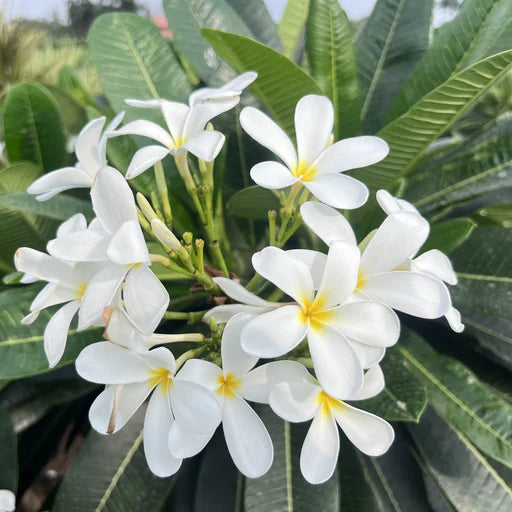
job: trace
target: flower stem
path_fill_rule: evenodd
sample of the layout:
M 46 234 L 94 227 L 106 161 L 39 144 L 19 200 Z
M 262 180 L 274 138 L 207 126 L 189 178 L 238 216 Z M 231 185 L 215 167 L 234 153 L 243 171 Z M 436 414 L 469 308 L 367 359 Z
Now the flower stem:
M 206 314 L 207 310 L 190 312 L 185 312 L 167 311 L 164 315 L 164 320 L 186 320 L 190 324 L 200 322 L 204 315 Z M 195 341 L 193 340 L 183 340 L 186 341 Z
M 176 361 L 176 373 L 186 361 L 193 358 L 198 355 L 199 355 L 207 349 L 207 345 L 206 344 L 202 346 L 195 349 L 192 349 L 182 354 Z
M 157 188 L 159 192 L 163 207 L 163 214 L 167 225 L 170 229 L 172 226 L 172 212 L 169 197 L 167 185 L 162 164 L 159 160 L 154 166 L 155 177 Z

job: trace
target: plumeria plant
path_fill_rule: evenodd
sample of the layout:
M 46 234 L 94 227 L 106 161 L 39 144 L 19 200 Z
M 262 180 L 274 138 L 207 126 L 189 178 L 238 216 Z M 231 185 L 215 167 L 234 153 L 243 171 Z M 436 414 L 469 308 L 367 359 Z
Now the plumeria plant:
M 507 38 L 491 36 L 486 16 L 496 18 L 511 33 L 512 7 L 499 0 L 466 0 L 458 17 L 432 35 L 433 0 L 379 0 L 353 43 L 351 26 L 337 0 L 290 1 L 278 31 L 261 2 L 163 0 L 172 37 L 172 48 L 150 21 L 133 14 L 106 14 L 95 22 L 89 36 L 89 48 L 109 105 L 85 99 L 90 119 L 74 138 L 74 154 L 61 166 L 51 164 L 51 148 L 38 146 L 38 169 L 27 171 L 18 188 L 0 197 L 37 226 L 43 217 L 62 221 L 42 246 L 26 237 L 13 254 L 15 271 L 6 275 L 0 315 L 0 379 L 0 400 L 9 408 L 22 376 L 33 388 L 51 389 L 49 404 L 64 412 L 56 455 L 41 471 L 55 471 L 54 482 L 38 502 L 54 510 L 271 510 L 411 510 L 504 511 L 512 508 L 508 471 L 512 466 L 512 411 L 507 373 L 510 363 L 510 232 L 505 220 L 509 199 L 512 123 L 504 117 L 482 131 L 468 131 L 461 120 L 512 64 Z M 3 113 L 8 160 L 16 162 L 16 149 L 11 92 Z M 14 510 L 15 477 L 0 490 L 0 510 Z M 17 500 L 25 507 L 34 497 L 36 481 L 20 484 Z M 27 429 L 0 409 L 6 433 Z M 37 111 L 35 134 L 45 122 Z M 12 169 L 1 170 L 13 187 Z

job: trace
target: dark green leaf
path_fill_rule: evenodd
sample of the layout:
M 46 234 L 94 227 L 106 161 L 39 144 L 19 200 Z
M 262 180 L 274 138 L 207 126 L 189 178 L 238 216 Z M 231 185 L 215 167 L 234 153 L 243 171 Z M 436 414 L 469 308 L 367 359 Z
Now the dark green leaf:
M 288 512 L 292 510 L 296 512 L 310 512 L 314 510 L 320 510 L 324 512 L 339 512 L 339 495 L 338 478 L 336 474 L 324 484 L 318 485 L 308 484 L 301 475 L 299 464 L 300 452 L 309 424 L 290 424 L 281 420 L 267 407 L 262 407 L 257 410 L 268 429 L 274 444 L 274 462 L 268 473 L 259 479 L 246 479 L 244 500 L 246 512 Z
M 366 401 L 357 403 L 355 405 L 371 412 L 390 421 L 409 421 L 418 422 L 427 404 L 427 399 L 422 382 L 418 379 L 407 369 L 405 360 L 396 346 L 387 351 L 386 355 L 381 364 L 385 376 L 386 384 L 385 389 L 377 396 Z
M 430 408 L 423 416 L 419 425 L 410 426 L 409 430 L 424 462 L 428 472 L 459 512 L 480 512 L 484 511 L 501 512 L 508 512 L 512 506 L 512 490 L 496 471 L 471 443 L 461 431 L 448 425 Z
M 335 124 L 334 133 L 336 139 L 349 137 L 360 133 L 360 109 L 361 105 L 354 46 L 352 42 L 352 28 L 345 13 L 339 4 L 338 0 L 311 0 L 309 15 L 307 23 L 307 38 L 306 43 L 307 53 L 312 75 L 315 79 L 323 93 L 332 100 L 335 113 Z
M 477 63 L 455 75 L 425 96 L 400 117 L 384 127 L 378 134 L 382 138 L 390 145 L 390 155 L 380 163 L 358 172 L 357 176 L 369 186 L 387 188 L 399 178 L 408 174 L 413 170 L 426 149 L 458 119 L 467 112 L 495 81 L 507 71 L 512 63 L 512 50 L 492 56 Z
M 91 431 L 79 454 L 66 475 L 57 495 L 52 512 L 83 512 L 87 511 L 106 512 L 128 511 L 133 512 L 146 512 L 159 510 L 174 485 L 175 477 L 162 479 L 152 474 L 147 465 L 143 450 L 143 434 L 144 406 L 121 431 L 108 437 Z
M 202 33 L 211 44 L 219 56 L 239 73 L 252 70 L 258 72 L 258 79 L 251 85 L 251 89 L 261 100 L 268 110 L 271 116 L 289 135 L 294 136 L 294 114 L 296 104 L 301 97 L 308 94 L 319 94 L 320 90 L 312 78 L 286 57 L 269 47 L 250 39 L 235 34 L 225 33 L 209 29 L 203 29 Z
M 383 125 L 394 99 L 424 53 L 429 48 L 431 36 L 434 0 L 378 0 L 370 16 L 366 21 L 357 38 L 357 49 L 359 72 L 363 101 L 361 116 L 365 133 L 374 133 Z
M 34 162 L 43 168 L 46 172 L 63 167 L 66 163 L 67 156 L 63 122 L 56 103 L 50 93 L 42 85 L 25 83 L 16 85 L 9 90 L 3 109 L 3 131 L 8 159 L 12 163 L 24 160 Z
M 66 91 L 56 86 L 48 85 L 46 87 L 58 105 L 63 121 L 65 127 L 68 132 L 72 134 L 78 134 L 88 121 L 87 114 L 84 108 Z
M 467 218 L 452 219 L 432 225 L 428 239 L 422 247 L 420 252 L 425 252 L 432 249 L 436 249 L 440 250 L 446 254 L 449 254 L 463 244 L 470 236 L 476 226 L 475 222 Z
M 37 284 L 18 288 L 12 288 L 0 293 L 0 379 L 15 379 L 49 371 L 47 359 L 44 352 L 43 341 L 44 329 L 52 314 L 47 310 L 42 311 L 37 320 L 32 325 L 21 325 L 20 320 L 29 313 L 29 307 L 40 288 Z M 84 347 L 92 342 L 101 340 L 101 330 L 96 329 L 79 332 L 71 327 L 67 340 L 66 351 L 58 366 L 70 364 Z
M 235 215 L 242 218 L 264 220 L 268 220 L 268 211 L 271 210 L 278 212 L 280 208 L 279 198 L 270 190 L 257 186 L 252 186 L 235 193 L 227 203 L 227 209 Z
M 393 107 L 391 115 L 392 120 L 405 112 L 417 101 L 455 74 L 482 59 L 494 54 L 510 49 L 510 42 L 512 35 L 512 3 L 508 0 L 465 0 L 457 17 L 452 21 L 442 26 L 436 33 L 433 46 L 427 53 L 417 67 L 405 86 Z
M 440 415 L 451 425 L 458 430 L 482 451 L 512 468 L 512 405 L 493 394 L 487 387 L 482 384 L 470 370 L 455 359 L 437 354 L 425 341 L 411 331 L 407 331 L 407 337 L 401 341 L 400 349 L 411 368 L 416 371 L 423 381 L 427 390 L 429 402 Z
M 287 0 L 287 3 L 278 27 L 279 33 L 283 46 L 285 55 L 290 59 L 294 57 L 300 38 L 303 32 L 308 14 L 310 0 Z
M 178 101 L 186 101 L 191 91 L 185 75 L 173 53 L 156 26 L 151 20 L 133 14 L 123 13 L 104 14 L 94 22 L 89 34 L 88 42 L 92 60 L 98 70 L 101 85 L 110 103 L 116 112 L 127 110 L 126 122 L 143 117 L 162 122 L 158 112 L 147 109 L 142 117 L 140 109 L 128 109 L 124 100 L 128 98 L 145 99 L 162 98 Z
M 17 441 L 10 418 L 5 409 L 0 407 L 0 489 L 4 489 L 16 492 L 18 477 L 17 450 Z

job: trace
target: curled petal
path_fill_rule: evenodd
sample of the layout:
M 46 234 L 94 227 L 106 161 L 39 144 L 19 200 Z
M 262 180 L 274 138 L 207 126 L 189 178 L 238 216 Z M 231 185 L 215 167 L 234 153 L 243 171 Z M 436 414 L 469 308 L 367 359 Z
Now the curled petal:
M 338 174 L 327 173 L 317 175 L 312 181 L 303 183 L 314 196 L 324 203 L 335 208 L 346 209 L 355 209 L 360 207 L 367 201 L 369 194 L 367 187 L 361 182 L 349 176 Z

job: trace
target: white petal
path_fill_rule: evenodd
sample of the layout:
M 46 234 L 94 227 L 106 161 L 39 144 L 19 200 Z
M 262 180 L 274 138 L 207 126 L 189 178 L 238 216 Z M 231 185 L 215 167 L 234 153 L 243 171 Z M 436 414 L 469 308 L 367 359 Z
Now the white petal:
M 211 279 L 222 289 L 225 294 L 235 301 L 254 306 L 275 307 L 274 303 L 264 300 L 248 290 L 236 281 L 223 277 L 215 277 Z
M 126 311 L 138 328 L 145 333 L 153 333 L 160 322 L 166 310 L 169 303 L 169 296 L 165 288 L 160 281 L 147 266 L 143 265 L 137 268 L 132 268 L 127 274 L 123 291 Z
M 116 129 L 121 123 L 126 113 L 122 111 L 115 116 L 108 125 L 100 138 L 99 145 L 98 149 L 101 166 L 105 166 L 107 163 L 106 153 L 106 149 L 108 138 L 112 136 L 113 133 Z
M 70 302 L 62 307 L 52 316 L 47 325 L 44 332 L 44 345 L 45 353 L 49 363 L 49 367 L 52 368 L 58 364 L 64 353 L 69 328 L 72 320 L 80 306 L 80 302 L 76 300 Z
M 329 395 L 338 398 L 343 398 L 355 395 L 361 388 L 363 381 L 363 372 L 361 364 L 353 348 L 345 338 L 331 327 L 325 325 L 317 328 L 311 328 L 308 333 L 308 341 L 316 375 L 321 385 Z
M 389 152 L 389 148 L 386 142 L 378 137 L 370 136 L 359 136 L 338 141 L 328 148 L 322 153 L 314 164 L 318 169 L 320 173 L 332 173 L 341 172 L 352 169 L 363 168 L 381 161 L 386 157 Z
M 329 309 L 341 303 L 355 290 L 358 276 L 360 255 L 359 249 L 356 246 L 340 241 L 333 243 L 330 247 L 327 257 L 321 282 L 315 299 L 323 309 Z
M 131 322 L 124 311 L 117 307 L 111 306 L 107 306 L 104 310 L 103 315 L 106 325 L 103 337 L 115 344 L 137 352 L 146 352 L 150 346 L 150 340 L 136 329 Z
M 246 374 L 241 381 L 241 386 L 236 392 L 245 399 L 250 401 L 262 403 L 268 403 L 270 393 L 272 389 L 276 384 L 284 382 L 307 382 L 311 381 L 311 376 L 303 365 L 295 361 L 274 361 L 258 367 Z
M 151 367 L 145 359 L 140 355 L 108 342 L 98 342 L 84 348 L 76 360 L 75 364 L 78 374 L 87 381 L 103 384 L 127 384 L 147 381 L 151 379 Z
M 419 211 L 410 203 L 402 199 L 397 198 L 392 196 L 387 190 L 381 189 L 376 192 L 376 199 L 378 203 L 383 210 L 387 215 L 400 211 L 408 211 L 416 213 L 420 215 Z
M 465 327 L 461 320 L 461 315 L 459 311 L 454 307 L 450 307 L 448 311 L 445 316 L 450 326 L 453 331 L 459 333 L 463 331 Z
M 164 100 L 160 100 L 160 108 L 164 117 L 171 134 L 174 139 L 182 137 L 184 132 L 186 119 L 189 113 L 190 109 L 186 104 Z
M 138 383 L 119 385 L 109 385 L 96 398 L 92 404 L 89 411 L 89 420 L 93 428 L 101 434 L 114 433 L 118 431 L 128 422 L 148 396 L 152 389 L 148 382 L 138 382 Z
M 386 351 L 386 347 L 374 347 L 351 340 L 350 343 L 356 354 L 364 370 L 372 367 L 377 364 L 382 360 L 384 356 Z
M 171 135 L 159 125 L 153 122 L 145 120 L 138 120 L 131 122 L 116 131 L 111 135 L 137 135 L 150 138 L 158 142 L 167 148 L 171 148 L 173 145 L 173 141 Z
M 384 375 L 380 366 L 377 364 L 371 368 L 365 373 L 364 378 L 363 385 L 360 391 L 349 400 L 364 400 L 373 397 L 377 395 L 383 390 L 385 386 L 385 382 Z
M 314 162 L 320 153 L 326 148 L 333 129 L 334 111 L 331 101 L 326 96 L 312 95 L 307 95 L 300 99 L 296 106 L 295 115 L 295 128 L 296 132 L 299 161 L 302 160 L 310 165 Z
M 145 171 L 164 158 L 170 153 L 170 149 L 162 146 L 154 145 L 148 146 L 142 148 L 135 153 L 130 163 L 126 173 L 126 179 L 131 179 L 141 174 Z
M 79 231 L 87 230 L 87 223 L 86 219 L 84 215 L 79 213 L 72 216 L 67 220 L 59 225 L 58 229 L 56 234 L 57 238 L 63 236 Z
M 196 359 L 189 359 L 179 371 L 176 380 L 191 382 L 201 385 L 212 392 L 216 390 L 219 385 L 218 380 L 223 374 L 222 370 L 216 365 L 208 361 Z
M 378 229 L 368 244 L 361 257 L 361 269 L 365 276 L 381 272 L 391 271 L 398 267 L 408 258 L 413 257 L 428 237 L 429 231 L 429 223 L 422 217 L 410 212 L 398 212 L 387 217 Z
M 39 316 L 40 312 L 40 310 L 36 310 L 23 317 L 19 322 L 23 325 L 30 325 L 36 321 Z
M 300 306 L 290 305 L 281 307 L 272 311 L 259 315 L 248 322 L 242 332 L 241 339 L 243 350 L 250 354 L 264 358 L 271 358 L 280 356 L 288 352 L 297 346 L 304 338 L 308 329 L 308 323 L 302 320 L 302 314 Z
M 281 189 L 290 186 L 298 180 L 291 173 L 287 167 L 277 162 L 266 161 L 257 164 L 251 168 L 250 174 L 255 183 L 262 187 L 269 189 Z
M 103 267 L 89 282 L 82 298 L 81 306 L 79 312 L 79 330 L 85 329 L 102 318 L 103 311 L 106 306 L 111 304 L 114 297 L 119 289 L 128 269 L 124 266 L 113 264 L 108 264 Z
M 94 210 L 103 227 L 111 234 L 115 233 L 120 226 L 125 222 L 131 220 L 138 221 L 136 208 L 134 198 L 131 190 L 123 175 L 118 171 L 110 167 L 105 167 L 97 174 L 95 182 L 91 190 L 91 197 Z
M 290 250 L 287 250 L 286 253 L 307 266 L 312 276 L 314 287 L 317 290 L 320 286 L 321 280 L 323 275 L 327 257 L 327 255 L 314 250 L 302 249 L 294 249 Z
M 14 512 L 16 507 L 16 498 L 15 494 L 11 491 L 3 488 L 0 492 L 0 510 L 3 512 Z
M 312 300 L 314 292 L 314 286 L 311 274 L 306 266 L 289 255 L 284 251 L 275 247 L 267 247 L 252 256 L 252 262 L 254 269 L 263 277 L 271 282 L 280 289 L 299 303 L 309 302 Z
M 278 416 L 287 421 L 292 422 L 304 422 L 314 417 L 318 412 L 320 405 L 318 398 L 321 388 L 311 382 L 282 382 L 274 387 L 270 393 L 269 398 L 269 403 L 272 409 Z
M 63 287 L 54 283 L 48 283 L 35 297 L 30 307 L 30 311 L 37 311 L 58 304 L 76 299 L 76 291 L 72 289 Z
M 374 456 L 379 456 L 385 453 L 394 441 L 394 431 L 390 424 L 384 420 L 368 412 L 357 409 L 347 404 L 343 404 L 342 409 L 335 409 L 334 413 L 336 420 L 347 437 L 357 448 L 367 455 Z
M 178 420 L 175 420 L 171 426 L 168 439 L 168 447 L 171 454 L 177 458 L 189 458 L 199 453 L 208 443 L 213 435 L 215 430 L 207 434 L 199 434 L 192 432 L 187 428 L 182 426 Z
M 192 432 L 199 434 L 207 434 L 216 428 L 221 420 L 221 409 L 218 400 L 214 394 L 199 384 L 179 379 L 175 379 L 170 391 L 171 405 L 174 416 L 182 426 Z
M 258 478 L 267 472 L 273 462 L 273 448 L 271 439 L 262 421 L 253 409 L 241 398 L 237 396 L 224 402 L 223 428 L 229 452 L 238 470 L 249 478 Z
M 213 161 L 217 157 L 223 146 L 225 141 L 225 136 L 220 132 L 213 130 L 208 130 L 202 132 L 190 139 L 181 146 L 180 149 L 188 151 L 200 159 L 209 162 Z
M 167 477 L 177 472 L 181 466 L 182 460 L 175 457 L 171 454 L 168 448 L 168 438 L 173 419 L 169 405 L 167 394 L 159 386 L 154 392 L 149 402 L 146 412 L 144 424 L 144 451 L 149 468 L 156 475 L 162 477 Z
M 300 210 L 301 216 L 308 227 L 325 243 L 329 246 L 335 241 L 344 241 L 354 245 L 357 245 L 355 235 L 350 224 L 343 215 L 334 209 L 322 203 L 309 201 L 301 205 Z
M 207 312 L 202 319 L 204 321 L 208 321 L 210 317 L 214 317 L 218 323 L 227 323 L 235 314 L 243 313 L 250 314 L 254 316 L 267 312 L 270 308 L 257 306 L 250 306 L 243 304 L 230 304 L 228 305 L 216 306 Z
M 412 270 L 424 272 L 438 278 L 451 285 L 457 285 L 457 277 L 454 271 L 451 263 L 448 257 L 443 253 L 437 249 L 433 249 L 422 254 L 413 260 L 412 265 Z
M 430 319 L 444 316 L 451 305 L 449 293 L 445 285 L 439 280 L 426 275 L 412 272 L 395 271 L 372 275 L 367 280 L 363 290 L 364 294 L 374 300 L 386 304 L 392 308 L 417 317 Z
M 372 346 L 379 347 L 388 347 L 393 345 L 397 342 L 400 332 L 400 322 L 397 316 L 392 309 L 382 303 L 369 301 L 362 301 L 360 302 L 352 302 L 331 310 L 327 323 L 350 340 L 352 340 Z
M 99 150 L 99 142 L 106 118 L 104 117 L 100 117 L 89 122 L 81 131 L 76 140 L 75 148 L 75 152 L 79 162 L 93 178 L 101 166 Z
M 69 265 L 49 255 L 30 248 L 22 247 L 17 250 L 15 256 L 15 264 L 16 270 L 26 273 L 41 280 L 53 282 L 66 286 L 73 286 L 75 283 L 75 278 L 73 268 Z
M 333 475 L 337 462 L 339 451 L 339 436 L 337 426 L 333 416 L 329 413 L 327 414 L 319 413 L 314 419 L 308 431 L 301 451 L 300 462 L 301 471 L 304 477 L 309 483 L 316 484 L 320 484 L 326 481 Z
M 130 220 L 123 223 L 113 235 L 111 239 L 106 252 L 109 259 L 115 263 L 125 265 L 143 263 L 150 263 L 149 254 L 140 225 L 137 221 Z
M 145 353 L 140 353 L 140 357 L 153 369 L 159 369 L 164 368 L 170 371 L 174 375 L 176 371 L 176 362 L 173 355 L 171 351 L 165 347 L 158 347 L 149 351 L 143 352 Z
M 183 135 L 186 139 L 190 139 L 202 132 L 209 121 L 220 114 L 229 110 L 238 104 L 240 98 L 236 97 L 234 98 L 226 98 L 221 100 L 219 99 L 213 102 L 208 102 L 195 105 L 190 111 L 186 119 L 183 131 Z
M 355 209 L 361 207 L 368 199 L 369 192 L 366 186 L 361 182 L 349 176 L 341 174 L 318 174 L 312 181 L 303 183 L 317 199 L 326 204 L 333 207 L 343 209 Z
M 130 99 L 125 99 L 125 103 L 131 106 L 138 108 L 150 108 L 152 109 L 161 108 L 161 103 L 166 100 L 156 99 L 144 100 L 134 99 L 128 98 Z
M 252 138 L 275 154 L 284 161 L 288 168 L 294 168 L 297 164 L 297 157 L 295 149 L 290 139 L 280 127 L 264 113 L 252 107 L 245 107 L 240 114 L 240 123 L 242 127 Z
M 105 261 L 107 258 L 107 248 L 109 243 L 109 239 L 94 231 L 87 229 L 60 236 L 48 242 L 47 247 L 48 252 L 56 258 L 71 262 L 82 262 Z
M 33 182 L 27 189 L 28 194 L 37 195 L 37 199 L 41 201 L 47 200 L 53 197 L 63 191 L 78 188 L 91 188 L 93 180 L 83 169 L 68 167 L 53 171 L 42 176 Z

